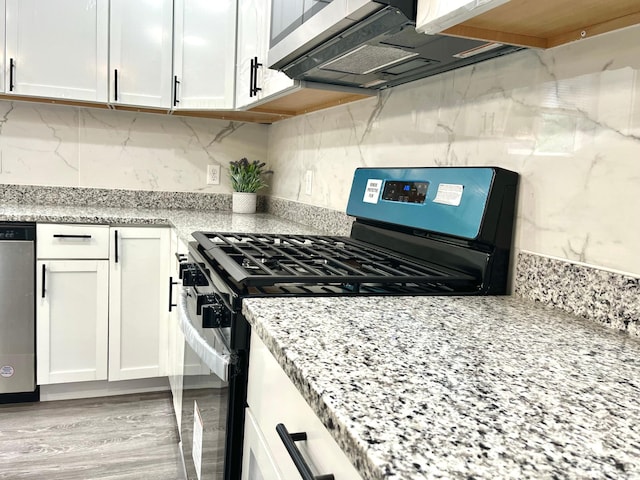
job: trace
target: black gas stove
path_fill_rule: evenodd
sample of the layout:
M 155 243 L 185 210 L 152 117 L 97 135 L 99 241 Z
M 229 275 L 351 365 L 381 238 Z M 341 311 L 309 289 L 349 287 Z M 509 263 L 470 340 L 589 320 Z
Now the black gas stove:
M 243 404 L 246 393 L 246 364 L 249 335 L 249 327 L 241 312 L 242 299 L 253 297 L 384 295 L 498 295 L 507 293 L 509 266 L 518 177 L 516 173 L 495 167 L 435 167 L 398 169 L 356 169 L 346 213 L 355 217 L 350 236 L 306 235 L 224 232 L 194 232 L 188 258 L 182 258 L 180 267 L 191 324 L 215 330 L 231 360 L 229 413 L 226 458 L 226 479 L 239 478 L 244 419 L 243 409 L 235 406 Z

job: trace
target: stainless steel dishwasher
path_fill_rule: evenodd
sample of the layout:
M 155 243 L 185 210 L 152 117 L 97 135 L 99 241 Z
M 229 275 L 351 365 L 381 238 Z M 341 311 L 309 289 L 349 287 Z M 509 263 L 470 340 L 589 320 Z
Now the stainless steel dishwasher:
M 36 231 L 35 224 L 26 223 L 0 222 L 0 403 L 7 403 L 39 400 L 39 390 L 36 385 L 35 370 L 35 242 Z

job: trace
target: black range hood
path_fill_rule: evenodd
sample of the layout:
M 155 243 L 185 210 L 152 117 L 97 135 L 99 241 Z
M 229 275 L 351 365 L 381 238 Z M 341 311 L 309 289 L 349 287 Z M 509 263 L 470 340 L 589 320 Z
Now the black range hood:
M 289 47 L 290 53 L 284 55 L 282 45 L 272 45 L 269 54 L 269 67 L 283 72 L 293 79 L 346 86 L 379 89 L 390 87 L 451 70 L 517 51 L 522 47 L 442 35 L 429 35 L 416 32 L 416 1 L 406 1 L 361 0 L 359 9 L 349 12 L 345 10 L 350 7 L 337 8 L 344 4 L 354 5 L 354 1 L 334 0 L 307 23 L 299 27 L 308 36 L 315 20 L 322 30 L 315 31 L 313 39 L 296 40 L 302 36 L 294 30 L 283 41 L 295 46 L 292 39 L 300 44 L 297 48 Z M 327 20 L 331 14 L 334 20 Z M 324 15 L 324 20 L 316 18 Z

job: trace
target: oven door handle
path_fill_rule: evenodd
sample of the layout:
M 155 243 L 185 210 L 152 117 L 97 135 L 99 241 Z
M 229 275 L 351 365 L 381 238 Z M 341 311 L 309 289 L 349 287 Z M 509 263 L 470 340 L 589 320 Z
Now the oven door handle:
M 211 345 L 207 341 L 200 333 L 189 319 L 186 301 L 186 290 L 181 288 L 179 303 L 179 326 L 185 337 L 186 342 L 194 351 L 205 365 L 224 382 L 228 382 L 229 378 L 229 366 L 232 362 L 230 353 L 221 345 L 223 352 Z

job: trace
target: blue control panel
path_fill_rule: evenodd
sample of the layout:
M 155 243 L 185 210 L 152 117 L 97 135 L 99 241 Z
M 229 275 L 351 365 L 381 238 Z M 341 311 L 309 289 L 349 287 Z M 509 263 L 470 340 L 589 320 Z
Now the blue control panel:
M 479 235 L 497 169 L 493 167 L 420 167 L 418 168 L 359 168 L 355 171 L 346 213 L 351 216 L 461 237 L 473 240 Z

